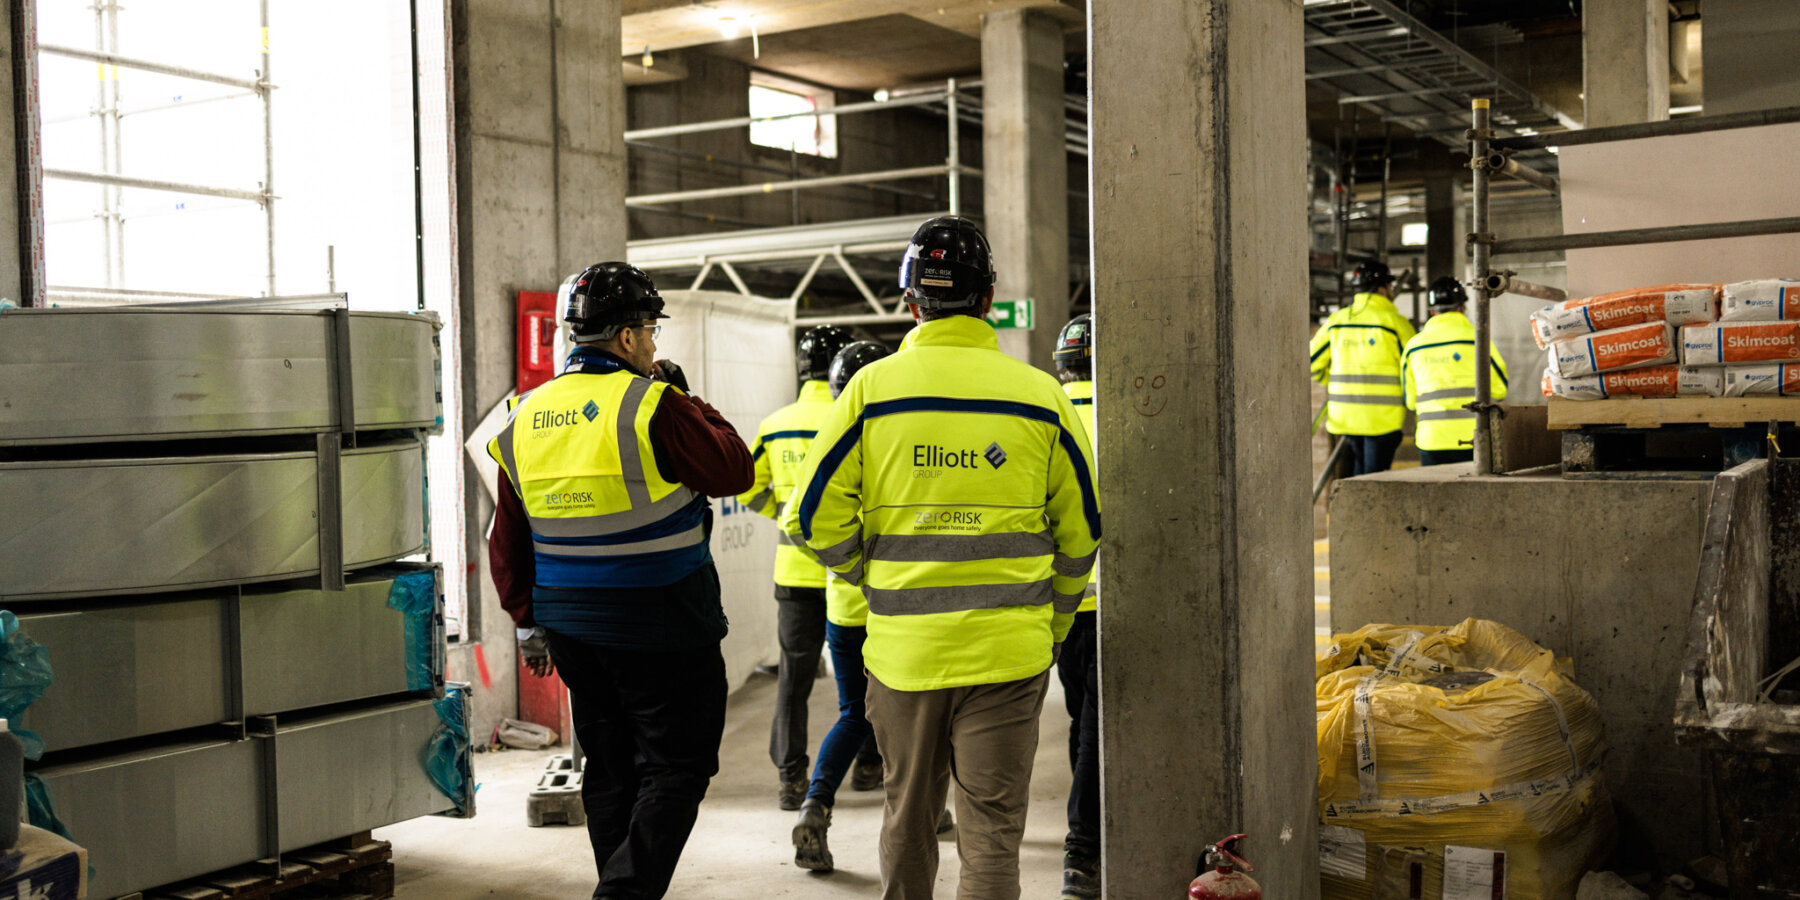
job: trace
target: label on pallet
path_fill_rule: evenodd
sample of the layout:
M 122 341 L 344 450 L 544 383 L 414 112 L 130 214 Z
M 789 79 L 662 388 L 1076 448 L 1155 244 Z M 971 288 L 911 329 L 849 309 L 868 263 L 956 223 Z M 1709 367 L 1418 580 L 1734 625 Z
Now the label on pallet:
M 1713 321 L 1718 318 L 1717 307 L 1720 288 L 1715 285 L 1668 285 L 1652 288 L 1643 288 L 1568 301 L 1539 310 L 1530 315 L 1534 336 L 1540 348 L 1580 335 L 1648 322 L 1665 321 L 1674 326 Z
M 1673 329 L 1668 323 L 1659 321 L 1596 332 L 1552 345 L 1549 354 L 1549 365 L 1552 372 L 1563 379 L 1589 374 L 1673 363 L 1677 358 Z
M 1726 322 L 1687 326 L 1681 330 L 1683 364 L 1691 366 L 1715 366 L 1759 362 L 1783 362 L 1800 361 L 1800 321 L 1781 322 Z
M 1663 365 L 1563 379 L 1547 369 L 1543 377 L 1543 395 L 1575 400 L 1597 400 L 1624 396 L 1655 397 L 1694 396 L 1703 395 L 1718 396 L 1722 386 L 1722 370 Z
M 1715 370 L 1722 373 L 1722 397 L 1738 397 L 1754 395 L 1776 395 L 1785 396 L 1800 395 L 1800 364 L 1780 364 L 1776 365 L 1733 366 Z
M 1774 321 L 1800 319 L 1800 280 L 1784 279 L 1766 279 L 1733 283 L 1724 286 L 1721 301 L 1720 321 Z

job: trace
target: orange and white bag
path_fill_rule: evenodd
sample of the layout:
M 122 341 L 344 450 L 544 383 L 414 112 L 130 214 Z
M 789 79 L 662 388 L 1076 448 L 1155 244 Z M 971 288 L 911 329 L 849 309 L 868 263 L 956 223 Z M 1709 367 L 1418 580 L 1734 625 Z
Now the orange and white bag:
M 1676 326 L 1717 320 L 1718 285 L 1666 285 L 1652 288 L 1642 288 L 1571 300 L 1536 311 L 1530 316 L 1535 340 L 1540 348 L 1583 334 L 1660 320 Z
M 1713 370 L 1721 373 L 1723 379 L 1721 396 L 1736 397 L 1755 395 L 1776 395 L 1785 396 L 1800 395 L 1800 364 L 1777 364 L 1773 365 L 1734 366 Z
M 1681 329 L 1682 358 L 1686 366 L 1715 366 L 1765 362 L 1800 362 L 1800 321 L 1782 322 L 1723 322 L 1688 326 Z
M 1587 334 L 1554 344 L 1549 349 L 1549 369 L 1563 379 L 1602 372 L 1655 365 L 1672 364 L 1678 360 L 1672 325 L 1658 321 Z M 1691 326 L 1690 329 L 1708 326 Z
M 1800 281 L 1785 279 L 1764 279 L 1727 284 L 1723 288 L 1719 321 L 1775 321 L 1800 319 Z
M 1721 369 L 1696 369 L 1671 365 L 1662 365 L 1566 378 L 1562 378 L 1547 370 L 1543 376 L 1544 395 L 1574 400 L 1597 400 L 1618 397 L 1669 397 L 1695 395 L 1717 395 L 1722 381 Z

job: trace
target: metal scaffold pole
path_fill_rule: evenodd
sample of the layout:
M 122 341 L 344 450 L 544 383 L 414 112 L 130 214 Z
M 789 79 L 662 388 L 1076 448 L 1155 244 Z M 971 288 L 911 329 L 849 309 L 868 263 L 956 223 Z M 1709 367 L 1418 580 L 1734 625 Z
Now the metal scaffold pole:
M 1471 101 L 1473 122 L 1470 134 L 1470 164 L 1473 175 L 1471 195 L 1471 233 L 1468 238 L 1473 264 L 1476 308 L 1475 337 L 1476 401 L 1469 406 L 1475 412 L 1474 454 L 1475 474 L 1490 475 L 1495 473 L 1492 440 L 1493 411 L 1491 377 L 1491 292 L 1489 288 L 1491 236 L 1488 232 L 1490 176 L 1488 168 L 1491 136 L 1489 100 L 1477 98 Z
M 260 0 L 259 6 L 261 33 L 261 68 L 259 74 L 263 112 L 265 164 L 265 177 L 262 188 L 267 240 L 267 296 L 276 297 L 276 242 L 273 178 L 274 166 L 272 119 L 272 83 L 270 69 L 269 0 Z

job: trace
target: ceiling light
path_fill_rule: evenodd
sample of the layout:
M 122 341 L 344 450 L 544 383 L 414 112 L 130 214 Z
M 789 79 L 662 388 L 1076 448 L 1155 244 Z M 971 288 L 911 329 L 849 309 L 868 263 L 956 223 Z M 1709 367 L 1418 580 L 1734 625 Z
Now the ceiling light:
M 641 60 L 641 65 L 645 68 L 650 68 L 654 66 L 654 59 L 650 47 L 646 44 Z
M 722 15 L 719 19 L 718 26 L 720 33 L 725 40 L 736 40 L 739 36 L 739 28 L 738 21 L 735 17 L 727 15 Z
M 887 102 L 890 98 L 890 93 L 886 88 L 875 90 L 872 98 L 877 102 Z

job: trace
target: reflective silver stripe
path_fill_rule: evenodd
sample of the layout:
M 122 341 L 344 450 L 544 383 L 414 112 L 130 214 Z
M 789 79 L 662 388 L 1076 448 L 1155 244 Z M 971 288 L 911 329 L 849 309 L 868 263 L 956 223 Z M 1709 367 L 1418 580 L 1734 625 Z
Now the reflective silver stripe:
M 1426 392 L 1418 394 L 1416 398 L 1416 402 L 1426 402 L 1445 399 L 1464 399 L 1470 401 L 1475 399 L 1475 390 L 1471 388 L 1451 388 Z
M 622 473 L 631 507 L 636 508 L 648 506 L 651 502 L 635 426 L 635 420 L 643 399 L 652 383 L 646 378 L 633 378 L 622 396 L 616 424 L 616 432 Z
M 1034 533 L 1015 532 L 987 534 L 876 535 L 869 539 L 864 549 L 866 559 L 888 562 L 943 562 L 947 563 L 976 562 L 995 559 L 1036 557 L 1053 553 L 1053 539 L 1048 531 Z
M 1065 577 L 1078 577 L 1086 575 L 1091 571 L 1098 551 L 1096 547 L 1096 550 L 1080 558 L 1069 557 L 1058 552 L 1052 562 L 1053 570 Z
M 804 546 L 792 536 L 785 532 L 778 529 L 777 534 L 777 544 L 780 546 L 793 546 L 797 547 Z
M 765 489 L 752 497 L 746 504 L 752 511 L 758 511 L 772 495 L 772 489 Z M 778 510 L 777 516 L 778 520 L 780 514 Z
M 828 567 L 836 568 L 843 565 L 856 556 L 861 547 L 861 537 L 858 533 L 834 546 L 820 550 L 815 550 L 817 557 Z
M 1083 600 L 1097 597 L 1097 585 L 1090 583 L 1086 587 L 1083 594 Z
M 837 576 L 853 585 L 860 585 L 864 577 L 864 560 L 859 559 L 851 569 Z M 835 575 L 835 570 L 828 570 L 833 571 Z
M 1070 594 L 1056 592 L 1053 604 L 1054 611 L 1059 614 L 1071 614 L 1079 611 L 1079 607 L 1085 598 L 1085 594 L 1081 592 Z
M 523 486 L 519 479 L 514 453 L 513 442 L 513 436 L 514 424 L 509 414 L 508 422 L 497 438 L 501 459 L 501 464 L 516 492 L 523 496 Z
M 1383 405 L 1404 406 L 1404 399 L 1398 395 L 1368 394 L 1343 394 L 1335 392 L 1330 392 L 1327 397 L 1331 402 L 1344 403 L 1355 403 L 1373 405 Z
M 644 507 L 613 513 L 589 516 L 532 518 L 532 528 L 538 534 L 551 537 L 581 537 L 622 532 L 655 524 L 677 512 L 698 496 L 690 488 L 679 486 L 671 494 Z
M 657 552 L 687 548 L 705 542 L 704 526 L 696 526 L 684 532 L 650 540 L 619 544 L 597 545 L 576 545 L 552 544 L 534 541 L 534 548 L 537 552 L 551 555 L 573 557 L 614 557 Z
M 1349 374 L 1337 375 L 1330 375 L 1330 382 L 1341 384 L 1356 384 L 1399 385 L 1403 382 L 1399 376 L 1379 375 L 1355 375 Z
M 1475 418 L 1474 412 L 1464 409 L 1449 409 L 1436 411 L 1420 412 L 1417 417 L 1419 421 L 1442 420 L 1452 420 L 1471 419 Z
M 886 616 L 920 615 L 1022 606 L 1041 606 L 1050 604 L 1057 599 L 1049 579 L 1036 582 L 992 585 L 967 585 L 889 589 L 864 586 L 871 613 Z

